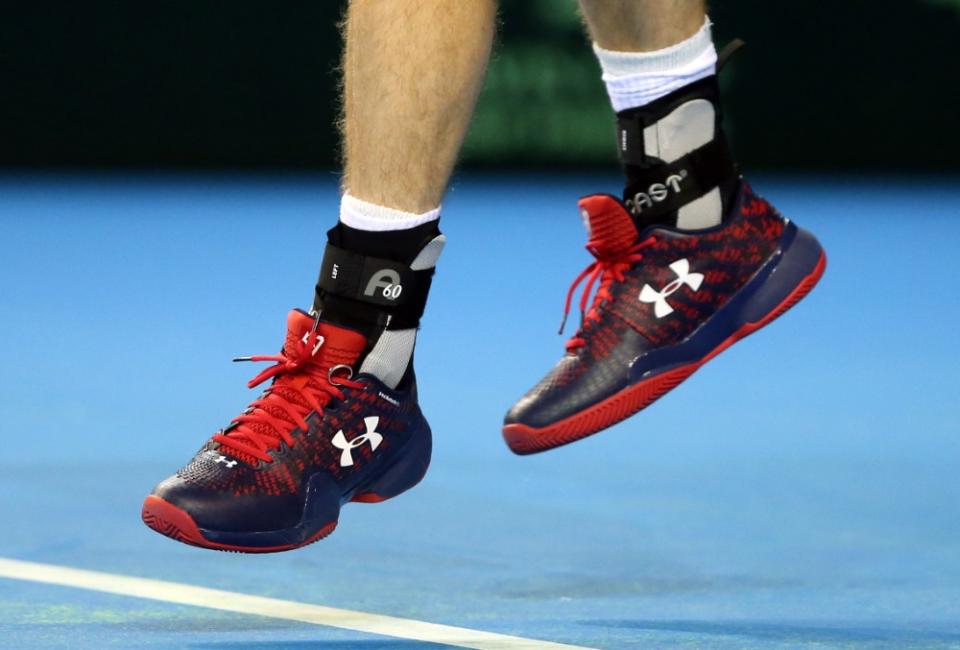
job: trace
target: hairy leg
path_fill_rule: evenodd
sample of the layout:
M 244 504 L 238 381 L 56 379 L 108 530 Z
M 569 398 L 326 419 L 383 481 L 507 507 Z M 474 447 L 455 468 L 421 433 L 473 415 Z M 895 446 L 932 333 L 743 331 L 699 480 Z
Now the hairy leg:
M 705 19 L 705 0 L 578 0 L 592 40 L 606 50 L 642 52 L 662 49 L 688 38 L 700 29 Z
M 463 140 L 481 85 L 489 57 L 495 28 L 496 0 L 419 0 L 413 1 L 351 0 L 345 23 L 344 82 L 343 96 L 344 188 L 360 200 L 418 214 L 438 207 Z

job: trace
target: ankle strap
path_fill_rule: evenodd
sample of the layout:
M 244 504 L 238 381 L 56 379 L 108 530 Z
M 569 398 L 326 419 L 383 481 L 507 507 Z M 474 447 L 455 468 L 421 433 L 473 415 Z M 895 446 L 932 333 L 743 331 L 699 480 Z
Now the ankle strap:
M 714 106 L 717 131 L 721 130 L 721 115 L 719 99 L 719 89 L 716 75 L 712 75 L 692 83 L 646 105 L 621 111 L 617 115 L 617 144 L 619 160 L 625 165 L 643 167 L 662 164 L 662 160 L 646 154 L 645 139 L 645 129 L 657 123 L 685 103 L 699 99 L 707 100 Z
M 644 222 L 658 221 L 661 216 L 674 212 L 718 186 L 722 187 L 739 174 L 733 161 L 722 130 L 713 140 L 670 163 L 661 163 L 654 166 L 633 170 L 631 182 L 624 191 L 624 201 L 631 213 Z
M 408 265 L 391 260 L 369 256 L 340 248 L 328 243 L 326 247 L 316 287 L 322 299 L 331 296 L 374 306 L 386 315 L 391 329 L 406 327 L 416 327 L 423 313 L 433 274 L 434 268 L 415 270 Z

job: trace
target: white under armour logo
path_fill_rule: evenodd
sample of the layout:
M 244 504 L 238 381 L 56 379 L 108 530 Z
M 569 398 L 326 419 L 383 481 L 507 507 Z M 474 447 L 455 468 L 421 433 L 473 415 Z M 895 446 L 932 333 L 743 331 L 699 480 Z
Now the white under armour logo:
M 332 444 L 342 451 L 340 459 L 340 466 L 345 467 L 353 466 L 352 450 L 369 442 L 372 451 L 377 449 L 382 442 L 383 436 L 375 430 L 379 422 L 379 416 L 364 417 L 366 432 L 349 441 L 346 438 L 342 430 L 339 430 L 332 440 Z
M 685 284 L 695 291 L 699 289 L 704 279 L 703 273 L 691 273 L 688 260 L 684 258 L 671 263 L 669 267 L 678 277 L 658 291 L 654 289 L 648 284 L 644 285 L 639 295 L 639 300 L 644 303 L 653 303 L 655 317 L 661 318 L 673 312 L 673 307 L 665 300 Z
M 228 460 L 226 456 L 222 455 L 218 455 L 218 456 L 214 462 L 217 463 L 224 463 L 227 468 L 232 468 L 237 465 L 238 461 L 236 460 Z

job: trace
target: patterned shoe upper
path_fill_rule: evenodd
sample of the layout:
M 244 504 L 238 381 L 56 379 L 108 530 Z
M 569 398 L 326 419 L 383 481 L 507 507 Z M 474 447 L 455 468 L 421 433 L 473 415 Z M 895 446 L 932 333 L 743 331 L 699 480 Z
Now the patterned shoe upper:
M 575 288 L 583 279 L 588 282 L 581 297 L 582 326 L 567 343 L 567 355 L 508 412 L 506 424 L 519 423 L 535 427 L 544 427 L 599 402 L 629 385 L 630 364 L 645 352 L 683 341 L 752 277 L 777 248 L 786 221 L 769 203 L 757 196 L 743 183 L 729 215 L 720 226 L 698 231 L 683 231 L 659 225 L 640 230 L 620 199 L 607 195 L 587 196 L 578 203 L 589 233 L 587 248 L 597 259 L 576 279 L 567 297 L 567 312 Z M 599 281 L 599 287 L 588 309 L 589 289 Z
M 254 361 L 277 362 L 249 382 L 251 387 L 272 378 L 272 385 L 225 429 L 214 435 L 185 467 L 156 487 L 155 494 L 191 513 L 199 527 L 225 531 L 241 529 L 273 530 L 295 525 L 302 515 L 305 492 L 333 494 L 333 519 L 340 496 L 348 493 L 406 442 L 422 419 L 412 387 L 409 391 L 392 391 L 372 376 L 349 377 L 367 342 L 363 334 L 316 320 L 298 309 L 289 314 L 286 340 L 281 354 L 248 358 Z

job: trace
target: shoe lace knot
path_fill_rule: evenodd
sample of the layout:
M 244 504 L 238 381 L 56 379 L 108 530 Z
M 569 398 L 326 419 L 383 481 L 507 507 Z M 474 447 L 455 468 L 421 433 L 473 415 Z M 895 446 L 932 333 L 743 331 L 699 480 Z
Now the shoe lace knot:
M 253 388 L 272 378 L 273 383 L 237 417 L 232 420 L 229 426 L 214 435 L 213 440 L 221 445 L 222 449 L 251 464 L 274 461 L 270 452 L 279 448 L 281 442 L 292 448 L 295 443 L 291 433 L 297 427 L 304 431 L 310 429 L 306 417 L 311 411 L 320 412 L 334 399 L 345 400 L 344 387 L 362 388 L 363 384 L 351 379 L 353 372 L 352 367 L 341 364 L 330 366 L 318 360 L 317 353 L 325 343 L 314 327 L 293 345 L 287 345 L 280 354 L 237 357 L 233 361 L 275 362 L 248 381 L 248 387 Z
M 579 303 L 581 319 L 578 332 L 565 343 L 567 351 L 572 352 L 586 344 L 585 332 L 590 323 L 600 321 L 600 305 L 604 301 L 613 299 L 610 289 L 614 281 L 620 282 L 624 280 L 626 271 L 643 258 L 642 250 L 656 242 L 655 237 L 651 236 L 626 248 L 605 246 L 603 241 L 594 238 L 587 242 L 586 248 L 596 259 L 579 274 L 570 286 L 566 297 L 563 316 L 558 333 L 562 335 L 576 289 L 582 282 L 586 281 Z M 599 286 L 588 309 L 591 290 L 599 278 Z

